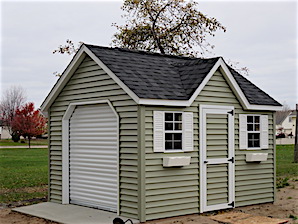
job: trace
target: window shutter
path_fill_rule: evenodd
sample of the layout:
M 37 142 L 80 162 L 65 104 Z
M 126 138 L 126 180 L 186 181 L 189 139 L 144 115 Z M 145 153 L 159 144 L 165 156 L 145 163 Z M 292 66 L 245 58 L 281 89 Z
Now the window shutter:
M 154 111 L 154 147 L 153 151 L 156 152 L 164 152 L 165 147 L 164 132 L 164 112 L 160 111 Z
M 268 132 L 268 128 L 269 130 L 268 123 L 268 115 L 261 115 L 261 141 L 260 145 L 261 143 L 261 148 L 264 149 L 268 149 L 269 145 L 268 147 L 268 137 L 269 139 Z
M 182 138 L 183 144 L 183 151 L 193 151 L 193 113 L 191 112 L 184 112 L 183 115 L 183 125 L 182 130 L 183 128 L 183 140 Z
M 247 133 L 247 115 L 243 114 L 239 114 L 239 148 L 242 149 L 247 149 L 248 147 L 248 142 L 247 144 L 248 139 L 246 138 L 248 138 Z

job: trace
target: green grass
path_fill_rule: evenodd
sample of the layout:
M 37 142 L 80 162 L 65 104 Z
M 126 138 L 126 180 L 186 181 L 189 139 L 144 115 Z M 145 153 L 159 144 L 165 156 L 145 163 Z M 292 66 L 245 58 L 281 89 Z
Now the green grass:
M 10 139 L 2 139 L 4 140 L 0 140 L 0 146 L 27 146 L 28 144 L 28 140 L 24 140 L 25 142 L 26 143 L 21 143 L 21 139 L 19 142 L 14 142 Z M 31 145 L 46 145 L 48 144 L 48 140 L 46 139 L 32 139 L 31 141 Z
M 294 163 L 294 145 L 277 145 L 276 148 L 277 171 L 276 173 L 277 177 L 282 178 L 297 178 L 298 176 L 298 163 Z
M 48 153 L 47 149 L 0 149 L 0 203 L 8 203 L 16 201 L 32 199 L 38 197 L 44 197 L 47 195 L 46 188 L 48 177 L 47 178 L 48 173 L 47 169 Z M 298 163 L 293 163 L 293 157 L 294 145 L 277 145 L 277 182 L 280 183 L 280 187 L 286 186 L 289 179 L 298 180 Z
M 0 203 L 6 203 L 14 201 L 24 200 L 29 199 L 36 197 L 43 197 L 48 193 L 44 190 L 41 190 L 42 187 L 44 189 L 47 184 L 48 179 L 47 175 L 48 175 L 47 165 L 48 157 L 48 149 L 0 149 Z

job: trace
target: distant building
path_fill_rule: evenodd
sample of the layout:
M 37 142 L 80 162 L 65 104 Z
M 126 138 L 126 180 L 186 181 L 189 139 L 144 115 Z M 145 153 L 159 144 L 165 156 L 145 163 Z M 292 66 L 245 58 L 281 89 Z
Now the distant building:
M 7 126 L 4 126 L 1 120 L 0 122 L 0 139 L 9 139 L 11 138 L 11 134 L 10 136 Z
M 296 120 L 296 111 L 292 110 L 294 111 L 290 111 L 288 115 L 279 121 L 276 122 L 276 127 L 277 133 L 279 133 L 281 132 L 285 134 L 286 136 L 286 137 L 290 135 L 291 137 L 291 135 L 295 136 Z

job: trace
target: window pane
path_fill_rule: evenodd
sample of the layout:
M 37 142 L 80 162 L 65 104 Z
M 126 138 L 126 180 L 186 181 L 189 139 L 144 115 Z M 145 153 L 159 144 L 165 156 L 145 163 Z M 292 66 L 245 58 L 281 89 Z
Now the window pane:
M 175 121 L 182 121 L 182 113 L 175 113 Z
M 168 140 L 173 140 L 173 134 L 171 133 L 165 133 L 165 138 L 166 142 Z
M 165 125 L 165 130 L 173 130 L 173 123 L 170 123 L 166 122 Z
M 174 149 L 182 149 L 182 142 L 180 141 L 176 142 L 174 142 Z
M 247 123 L 253 123 L 253 116 L 247 116 Z
M 174 140 L 178 140 L 182 141 L 182 133 L 176 133 L 172 134 L 174 135 Z
M 254 147 L 260 147 L 260 140 L 256 140 L 255 142 L 254 140 Z
M 173 113 L 165 113 L 165 121 L 173 121 Z
M 260 147 L 260 133 L 248 133 L 248 147 Z
M 253 124 L 247 124 L 247 130 L 249 131 L 253 131 Z
M 175 123 L 175 129 L 173 130 L 182 130 L 182 123 Z
M 259 124 L 255 124 L 255 131 L 260 131 L 260 125 Z
M 167 142 L 166 140 L 165 144 L 165 148 L 166 150 L 169 149 L 173 149 L 172 145 L 172 141 Z
M 248 147 L 251 148 L 253 147 L 253 141 L 249 140 L 248 141 Z
M 260 116 L 254 116 L 254 122 L 256 123 L 260 123 Z

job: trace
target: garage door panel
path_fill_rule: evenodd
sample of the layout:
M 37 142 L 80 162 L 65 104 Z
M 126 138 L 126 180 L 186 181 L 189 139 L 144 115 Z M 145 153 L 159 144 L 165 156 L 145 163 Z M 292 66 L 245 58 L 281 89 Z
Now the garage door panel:
M 118 189 L 118 127 L 117 118 L 112 109 L 106 104 L 97 104 L 99 105 L 77 106 L 70 119 L 69 126 L 69 146 L 70 150 L 69 157 L 69 169 L 70 203 L 100 208 L 111 211 L 117 211 Z
M 92 143 L 94 142 L 88 141 L 82 141 L 84 140 L 79 141 L 75 140 L 72 140 L 70 144 L 70 147 L 74 145 L 80 146 L 91 145 L 96 146 L 96 144 Z M 115 146 L 116 148 L 117 144 L 118 143 L 113 142 L 109 141 L 111 142 L 106 141 L 102 141 L 101 143 L 100 141 L 100 146 Z

